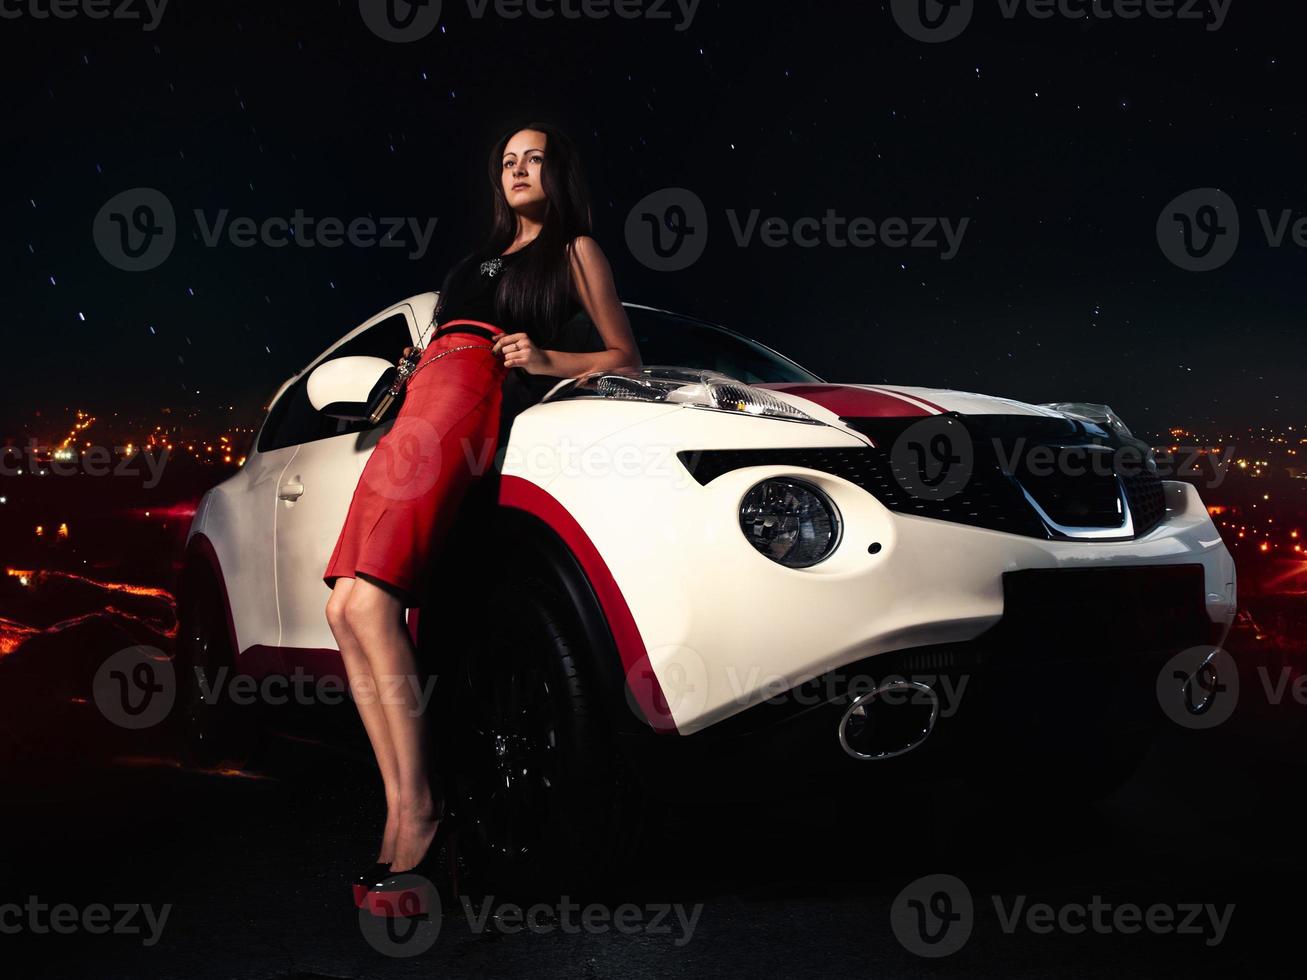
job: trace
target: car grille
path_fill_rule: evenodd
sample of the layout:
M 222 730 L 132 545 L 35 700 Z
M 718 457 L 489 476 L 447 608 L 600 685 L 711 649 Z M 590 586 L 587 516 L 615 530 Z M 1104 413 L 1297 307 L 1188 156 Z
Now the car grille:
M 1091 473 L 1086 465 L 1085 472 L 1058 472 L 1056 467 L 1043 468 L 1032 466 L 1028 455 L 1017 463 L 1013 474 L 1018 483 L 1050 518 L 1060 526 L 1074 528 L 1121 528 L 1126 517 L 1120 482 L 1114 473 Z
M 681 451 L 677 456 L 701 485 L 727 472 L 748 466 L 781 465 L 814 469 L 843 478 L 869 492 L 891 511 L 1044 539 L 1066 537 L 1048 526 L 1026 497 L 1028 493 L 1053 522 L 1069 529 L 1109 529 L 1123 527 L 1124 515 L 1119 502 L 1122 490 L 1131 512 L 1135 538 L 1153 530 L 1165 516 L 1165 492 L 1157 475 L 1147 472 L 1065 474 L 1037 472 L 1030 467 L 1028 450 L 1034 446 L 1083 449 L 1086 441 L 1074 422 L 1037 417 L 953 417 L 964 424 L 972 437 L 972 475 L 958 491 L 938 499 L 908 489 L 913 485 L 890 452 L 896 438 L 917 419 L 842 419 L 852 428 L 873 438 L 876 447 L 852 447 Z M 1075 436 L 1082 436 L 1082 446 L 1075 446 Z
M 1134 519 L 1136 534 L 1141 535 L 1147 533 L 1157 526 L 1164 518 L 1166 513 L 1166 493 L 1161 480 L 1157 475 L 1149 473 L 1123 475 L 1122 480 Z

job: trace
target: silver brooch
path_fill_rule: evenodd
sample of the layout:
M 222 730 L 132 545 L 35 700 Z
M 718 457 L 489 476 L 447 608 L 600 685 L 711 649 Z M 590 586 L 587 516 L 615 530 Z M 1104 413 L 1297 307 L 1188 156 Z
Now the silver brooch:
M 493 279 L 502 269 L 504 265 L 503 259 L 499 257 L 495 257 L 481 263 L 479 268 L 482 275 L 487 275 Z

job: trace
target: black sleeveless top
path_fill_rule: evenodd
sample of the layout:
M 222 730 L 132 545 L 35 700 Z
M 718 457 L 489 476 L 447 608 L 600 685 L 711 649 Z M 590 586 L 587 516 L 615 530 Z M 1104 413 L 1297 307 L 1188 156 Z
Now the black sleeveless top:
M 518 326 L 501 322 L 496 312 L 496 299 L 499 285 L 503 280 L 502 271 L 518 260 L 521 254 L 534 245 L 534 240 L 517 251 L 481 262 L 476 254 L 468 255 L 450 270 L 442 287 L 438 325 L 456 319 L 469 319 L 492 323 L 508 332 L 519 332 Z
M 457 319 L 469 319 L 492 323 L 507 332 L 525 332 L 539 348 L 572 352 L 596 352 L 604 349 L 604 343 L 573 292 L 569 290 L 569 300 L 564 322 L 557 325 L 551 337 L 540 336 L 537 330 L 506 321 L 496 313 L 496 299 L 503 271 L 534 244 L 534 240 L 513 253 L 484 260 L 477 254 L 468 255 L 451 269 L 442 285 L 438 325 Z M 534 375 L 519 367 L 508 370 L 504 380 L 499 439 L 501 449 L 505 445 L 514 418 L 522 411 L 538 402 L 561 378 L 547 375 Z

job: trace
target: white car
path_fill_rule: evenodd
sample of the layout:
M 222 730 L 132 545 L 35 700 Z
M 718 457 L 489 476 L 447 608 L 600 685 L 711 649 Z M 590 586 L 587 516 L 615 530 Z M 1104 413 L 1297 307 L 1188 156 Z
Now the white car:
M 1235 567 L 1194 487 L 1160 478 L 1148 448 L 1104 405 L 1039 406 L 977 394 L 915 387 L 827 383 L 775 352 L 724 328 L 628 304 L 645 368 L 564 380 L 518 417 L 440 557 L 436 592 L 408 619 L 423 659 L 438 676 L 434 709 L 445 772 L 476 829 L 474 850 L 497 877 L 593 868 L 624 850 L 657 800 L 718 791 L 771 793 L 835 779 L 884 791 L 888 777 L 953 770 L 1027 746 L 1046 750 L 1040 784 L 1097 785 L 1098 774 L 1120 777 L 1146 745 L 1159 663 L 1180 649 L 1222 642 L 1235 614 Z M 179 662 L 186 668 L 227 666 L 256 676 L 341 674 L 321 577 L 364 464 L 383 431 L 358 419 L 382 372 L 431 320 L 435 293 L 402 301 L 348 333 L 280 387 L 243 468 L 204 496 L 189 533 L 182 584 Z M 219 696 L 207 704 L 193 692 L 185 702 L 198 746 L 232 737 L 234 709 Z M 490 606 L 468 587 L 497 583 Z M 436 649 L 433 635 L 461 638 Z

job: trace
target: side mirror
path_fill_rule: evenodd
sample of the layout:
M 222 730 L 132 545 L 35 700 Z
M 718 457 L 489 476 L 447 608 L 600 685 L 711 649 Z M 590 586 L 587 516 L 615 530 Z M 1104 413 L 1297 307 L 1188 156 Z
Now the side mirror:
M 306 392 L 310 402 L 316 410 L 330 417 L 353 422 L 366 420 L 368 405 L 381 384 L 386 373 L 395 364 L 382 358 L 367 356 L 346 356 L 327 361 L 314 368 L 307 381 Z

